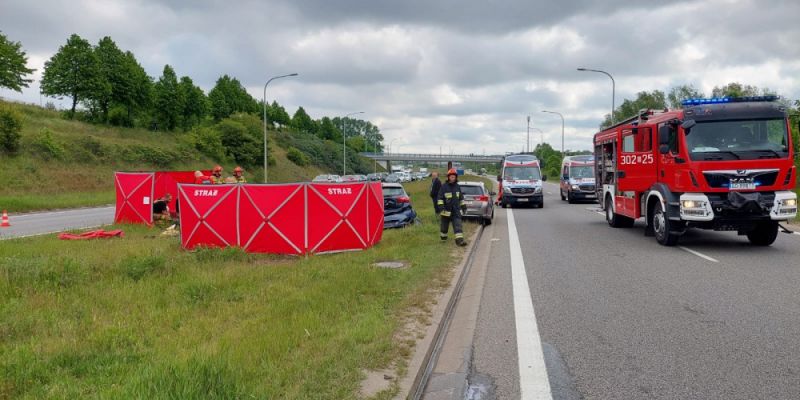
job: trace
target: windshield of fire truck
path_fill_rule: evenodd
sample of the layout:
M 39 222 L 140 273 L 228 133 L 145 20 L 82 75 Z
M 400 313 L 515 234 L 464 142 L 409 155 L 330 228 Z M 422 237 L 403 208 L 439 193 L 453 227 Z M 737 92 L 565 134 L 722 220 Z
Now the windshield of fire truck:
M 685 137 L 687 146 L 692 160 L 726 160 L 772 158 L 781 158 L 788 157 L 788 135 L 785 120 L 781 119 L 762 119 L 754 120 L 716 121 L 698 122 Z
M 579 179 L 594 178 L 593 170 L 591 166 L 572 166 L 570 169 L 570 178 L 575 179 Z
M 535 167 L 506 167 L 504 173 L 504 180 L 537 180 L 541 179 L 540 169 Z

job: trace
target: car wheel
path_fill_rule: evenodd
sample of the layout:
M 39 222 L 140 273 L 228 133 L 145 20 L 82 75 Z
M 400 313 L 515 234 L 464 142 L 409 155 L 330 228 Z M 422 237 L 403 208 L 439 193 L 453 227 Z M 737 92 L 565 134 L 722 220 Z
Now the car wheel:
M 653 228 L 655 239 L 661 244 L 665 246 L 675 246 L 678 242 L 680 235 L 672 233 L 673 228 L 673 224 L 669 219 L 663 209 L 663 206 L 659 204 L 656 206 L 652 216 L 651 224 Z
M 615 213 L 613 201 L 612 201 L 610 196 L 607 196 L 605 204 L 605 209 L 606 219 L 609 225 L 615 228 L 631 228 L 634 224 L 634 219 Z
M 560 196 L 562 201 L 563 201 L 567 200 L 567 196 L 566 198 L 563 192 L 564 191 L 560 189 Z
M 758 224 L 754 229 L 747 233 L 747 237 L 751 244 L 758 246 L 769 246 L 774 243 L 778 235 L 778 222 L 774 221 L 766 221 Z
M 492 221 L 492 219 L 490 218 L 483 218 L 482 223 L 485 226 L 491 225 Z
M 573 204 L 575 203 L 575 199 L 571 196 L 569 190 L 567 193 L 567 200 L 569 204 Z

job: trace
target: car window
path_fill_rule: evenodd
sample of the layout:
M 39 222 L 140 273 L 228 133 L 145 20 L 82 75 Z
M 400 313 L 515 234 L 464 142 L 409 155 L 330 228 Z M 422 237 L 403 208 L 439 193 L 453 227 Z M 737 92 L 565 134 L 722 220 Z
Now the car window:
M 464 195 L 482 195 L 483 193 L 483 189 L 479 186 L 473 186 L 463 185 L 465 186 L 461 186 L 461 190 Z
M 383 187 L 383 193 L 384 197 L 388 197 L 403 196 L 405 195 L 403 188 L 395 187 Z

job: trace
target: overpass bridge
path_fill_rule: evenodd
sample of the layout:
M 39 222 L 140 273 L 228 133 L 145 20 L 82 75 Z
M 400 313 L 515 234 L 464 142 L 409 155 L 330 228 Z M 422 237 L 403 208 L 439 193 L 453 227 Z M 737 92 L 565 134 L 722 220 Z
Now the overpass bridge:
M 413 153 L 376 153 L 364 152 L 359 155 L 381 162 L 433 162 L 446 163 L 450 161 L 456 162 L 485 163 L 500 163 L 505 155 L 482 155 L 470 154 L 466 155 L 462 154 L 435 154 Z

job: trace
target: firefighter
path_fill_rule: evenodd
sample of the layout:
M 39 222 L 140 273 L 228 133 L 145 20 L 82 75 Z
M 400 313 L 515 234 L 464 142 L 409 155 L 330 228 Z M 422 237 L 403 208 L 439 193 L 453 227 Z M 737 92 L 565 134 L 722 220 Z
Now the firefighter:
M 217 165 L 213 168 L 211 177 L 213 185 L 214 184 L 221 184 L 225 183 L 224 180 L 221 175 L 222 175 L 223 168 L 219 165 Z
M 448 239 L 448 235 L 449 225 L 452 224 L 455 235 L 456 244 L 460 246 L 466 246 L 467 244 L 463 237 L 462 222 L 462 211 L 466 208 L 463 202 L 463 196 L 458 181 L 458 175 L 456 170 L 452 168 L 447 172 L 447 181 L 443 183 L 439 192 L 437 204 L 440 210 L 441 221 L 440 232 L 440 237 L 443 242 Z
M 439 176 L 437 171 L 433 171 L 431 175 L 432 179 L 431 180 L 430 196 L 433 202 L 435 214 L 438 216 L 440 212 L 440 208 L 438 204 L 438 197 L 442 184 L 438 176 Z
M 241 183 L 239 184 L 247 183 L 247 181 L 245 177 L 244 179 L 243 173 L 243 169 L 239 166 L 237 166 L 233 171 L 233 177 L 235 181 L 235 183 Z

